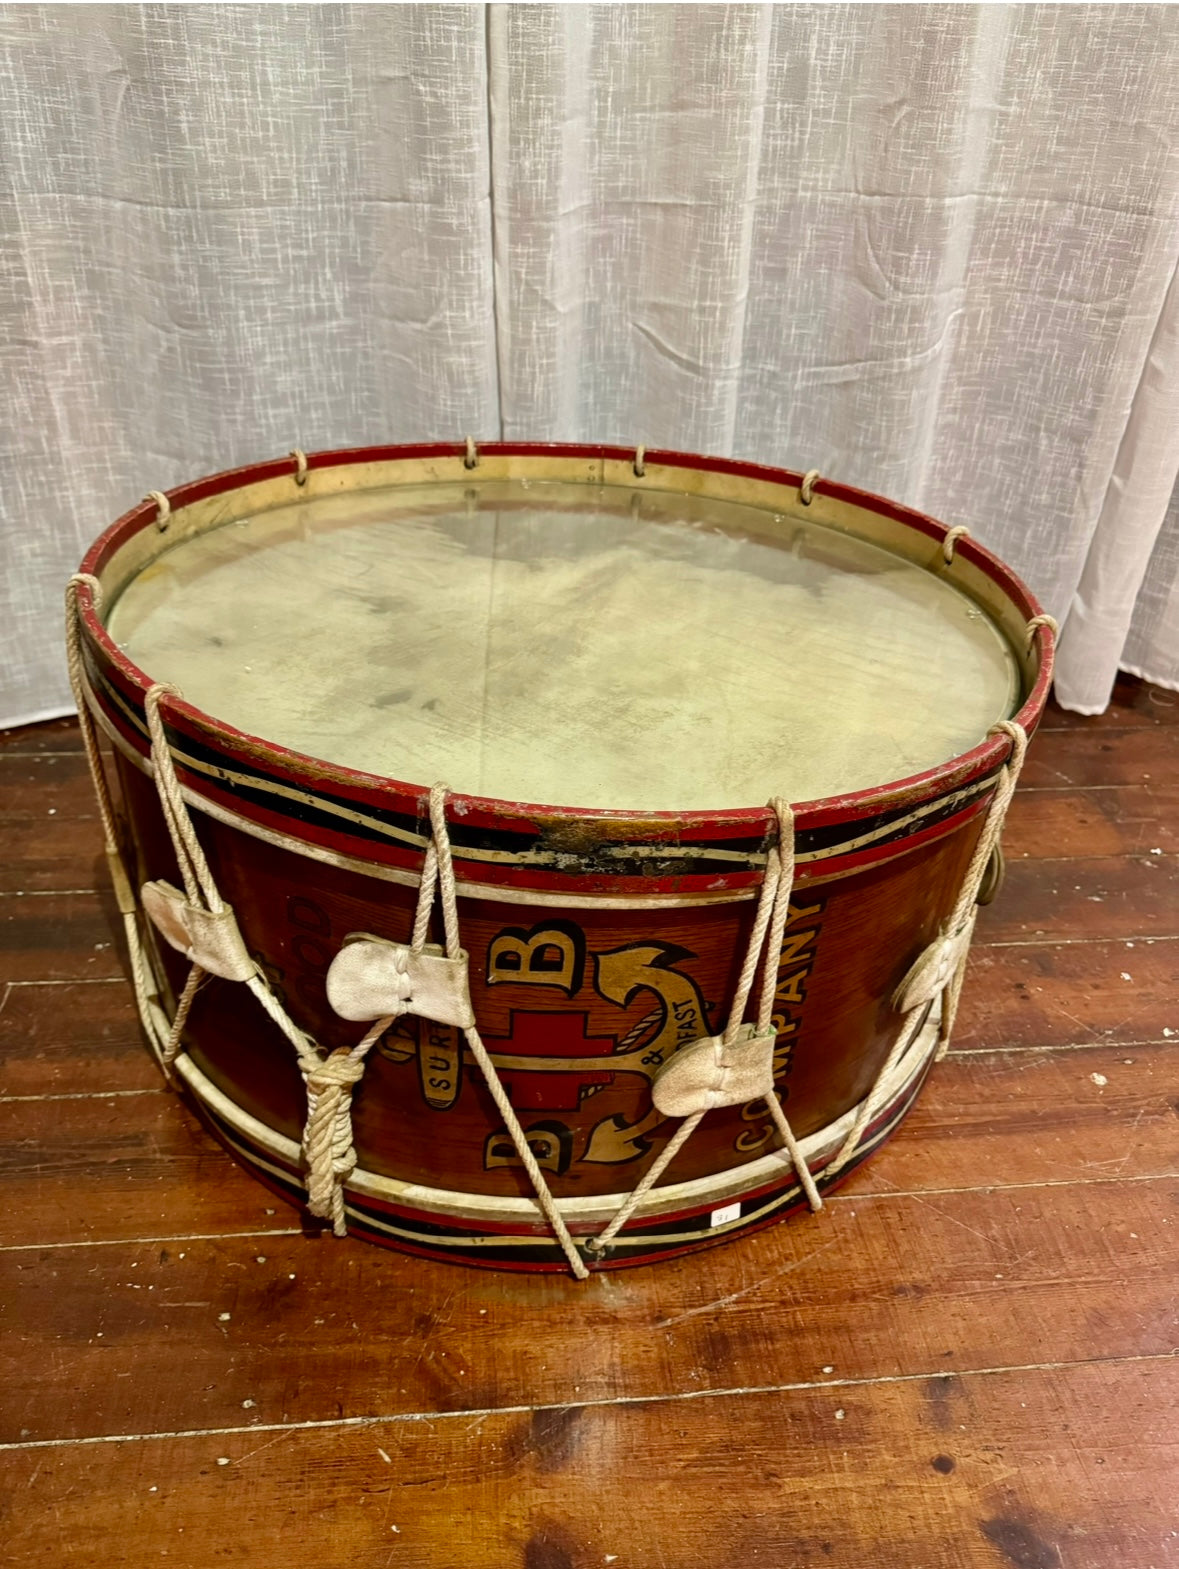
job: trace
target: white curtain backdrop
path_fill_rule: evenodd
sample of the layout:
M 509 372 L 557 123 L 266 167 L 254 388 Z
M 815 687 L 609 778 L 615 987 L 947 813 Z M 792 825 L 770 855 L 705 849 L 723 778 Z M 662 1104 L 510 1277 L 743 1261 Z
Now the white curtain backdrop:
M 1171 6 L 206 6 L 18 7 L 0 11 L 0 356 L 7 396 L 0 414 L 0 518 L 4 531 L 1 723 L 69 707 L 59 644 L 60 587 L 89 541 L 143 491 L 289 448 L 476 435 L 644 442 L 812 467 L 965 524 L 1022 572 L 1064 626 L 1057 694 L 1069 707 L 1099 711 L 1119 665 L 1179 687 L 1179 504 L 1168 505 L 1179 469 L 1179 9 Z
M 0 723 L 70 709 L 58 608 L 66 577 L 103 527 L 149 490 L 290 450 L 498 429 L 492 286 L 485 17 L 481 6 L 80 6 L 8 7 L 0 12 L 0 234 L 5 249 L 0 300 L 0 506 L 6 555 L 0 614 Z

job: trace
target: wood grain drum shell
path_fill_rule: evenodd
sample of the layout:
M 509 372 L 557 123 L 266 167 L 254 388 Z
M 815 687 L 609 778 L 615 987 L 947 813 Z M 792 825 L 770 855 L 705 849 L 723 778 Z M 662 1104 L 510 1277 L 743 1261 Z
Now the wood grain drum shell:
M 765 806 L 648 812 L 535 805 L 452 793 L 446 807 L 477 1025 L 571 1233 L 579 1240 L 599 1232 L 675 1131 L 651 1106 L 651 1076 L 681 1043 L 722 1028 L 744 954 L 777 821 Z M 812 523 L 880 546 L 966 594 L 1011 645 L 1022 688 L 1014 719 L 1031 734 L 1048 696 L 1053 636 L 1031 594 L 1003 564 L 967 536 L 946 551 L 944 525 L 884 499 L 819 479 L 805 504 L 799 474 L 735 461 L 604 447 L 480 445 L 475 471 L 462 444 L 323 452 L 227 472 L 169 492 L 167 518 L 153 499 L 128 512 L 97 541 L 81 566 L 103 586 L 101 611 L 87 586 L 78 591 L 87 704 L 105 738 L 130 882 L 180 879 L 152 774 L 144 695 L 159 673 L 137 667 L 106 631 L 106 612 L 160 553 L 211 529 L 297 502 L 393 487 L 538 481 L 670 492 Z M 902 1015 L 892 1003 L 897 985 L 952 912 L 1010 747 L 1005 735 L 987 735 L 969 750 L 910 777 L 795 805 L 796 874 L 783 945 L 775 956 L 775 1084 L 818 1183 L 887 1059 L 895 1059 L 846 1174 L 897 1127 L 922 1085 L 938 1030 L 939 1001 Z M 354 1045 L 361 1031 L 329 1006 L 324 977 L 346 938 L 357 932 L 407 942 L 429 830 L 428 788 L 313 758 L 232 726 L 177 696 L 160 707 L 176 773 L 217 884 L 274 994 L 323 1051 Z M 549 1271 L 566 1267 L 490 1096 L 456 1029 L 405 1015 L 370 1055 L 351 1115 L 357 1161 L 344 1193 L 350 1233 L 387 1245 L 484 1266 Z M 289 1043 L 238 982 L 211 977 L 196 990 L 175 1077 L 221 1140 L 276 1191 L 301 1204 L 307 1090 Z M 806 1203 L 762 1100 L 711 1111 L 594 1269 L 664 1258 L 777 1220 Z M 187 975 L 187 963 L 141 920 L 163 1009 L 170 1014 Z

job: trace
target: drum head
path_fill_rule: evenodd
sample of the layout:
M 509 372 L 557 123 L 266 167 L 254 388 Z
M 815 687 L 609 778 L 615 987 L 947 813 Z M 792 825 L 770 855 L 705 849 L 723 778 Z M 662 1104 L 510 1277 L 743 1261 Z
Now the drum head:
M 670 492 L 518 479 L 470 485 L 393 486 L 285 505 L 181 541 L 131 579 L 106 618 L 114 640 L 150 678 L 175 683 L 191 703 L 237 728 L 314 757 L 407 782 L 445 780 L 455 792 L 552 805 L 652 812 L 753 805 L 775 795 L 803 801 L 867 788 L 933 768 L 973 746 L 1021 701 L 1021 681 L 1014 651 L 987 612 L 947 581 L 863 539 L 764 509 Z

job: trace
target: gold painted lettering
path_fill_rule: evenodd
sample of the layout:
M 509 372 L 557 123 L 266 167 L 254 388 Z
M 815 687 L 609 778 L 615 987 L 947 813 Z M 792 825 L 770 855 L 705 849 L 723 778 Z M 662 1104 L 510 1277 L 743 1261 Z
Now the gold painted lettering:
M 805 955 L 807 949 L 817 935 L 817 930 L 813 929 L 798 933 L 787 933 L 784 938 L 779 960 L 779 967 L 795 962 Z
M 795 972 L 783 979 L 779 979 L 775 993 L 775 1004 L 781 1004 L 790 1003 L 801 1004 L 805 999 L 806 992 L 805 985 L 807 970 L 803 969 Z
M 585 941 L 583 932 L 571 922 L 559 921 L 536 926 L 527 931 L 521 928 L 506 928 L 490 942 L 487 958 L 487 984 L 505 983 L 549 986 L 559 988 L 572 995 L 580 988 L 584 965 Z
M 565 1124 L 555 1121 L 534 1123 L 524 1130 L 526 1142 L 539 1167 L 562 1175 L 568 1168 L 572 1153 L 572 1132 Z M 500 1130 L 488 1136 L 484 1148 L 484 1168 L 489 1169 L 502 1166 L 521 1166 L 522 1162 L 507 1131 Z
M 743 1130 L 737 1137 L 734 1143 L 735 1150 L 741 1153 L 752 1153 L 762 1148 L 771 1138 L 774 1130 L 772 1124 L 767 1124 L 759 1131 L 751 1128 Z
M 419 1076 L 423 1098 L 433 1110 L 448 1110 L 454 1105 L 459 1093 L 462 1059 L 462 1042 L 458 1031 L 452 1027 L 431 1021 L 421 1020 L 418 1055 Z

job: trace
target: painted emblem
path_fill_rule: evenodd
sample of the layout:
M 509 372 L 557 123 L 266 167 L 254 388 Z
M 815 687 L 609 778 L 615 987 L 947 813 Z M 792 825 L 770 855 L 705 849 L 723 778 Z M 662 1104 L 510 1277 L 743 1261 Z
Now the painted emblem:
M 651 938 L 591 953 L 584 930 L 571 920 L 555 919 L 528 928 L 508 925 L 491 936 L 482 959 L 488 988 L 508 987 L 507 1033 L 484 1033 L 483 1040 L 541 1168 L 561 1175 L 574 1164 L 623 1165 L 645 1156 L 665 1118 L 652 1106 L 633 1122 L 618 1111 L 602 1117 L 585 1132 L 571 1120 L 622 1074 L 650 1080 L 681 1046 L 710 1034 L 717 1025 L 696 979 L 686 967 L 697 955 L 678 945 Z M 415 1064 L 422 1101 L 432 1110 L 444 1113 L 455 1106 L 474 1061 L 459 1029 L 405 1015 L 386 1033 L 377 1050 L 392 1063 Z M 824 901 L 792 908 L 776 976 L 774 1023 L 779 1035 L 774 1067 L 785 1099 Z M 330 951 L 327 915 L 307 899 L 291 899 L 288 910 L 300 986 L 320 986 Z M 737 1153 L 752 1156 L 774 1137 L 763 1101 L 741 1108 L 742 1127 L 733 1145 Z M 521 1164 L 506 1129 L 498 1128 L 484 1140 L 484 1168 Z M 623 1015 L 641 999 L 651 1004 L 622 1035 L 603 1023 L 603 1002 Z M 565 998 L 566 1006 L 544 1006 L 545 993 L 554 1004 Z M 519 1006 L 535 996 L 540 1007 Z

